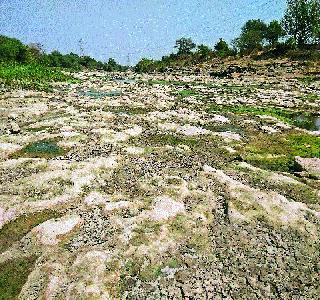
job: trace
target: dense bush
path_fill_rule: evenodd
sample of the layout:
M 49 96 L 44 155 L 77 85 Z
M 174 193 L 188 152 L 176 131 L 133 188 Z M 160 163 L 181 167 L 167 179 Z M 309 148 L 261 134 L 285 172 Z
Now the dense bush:
M 23 45 L 23 43 L 16 39 L 7 37 L 2 35 L 0 37 L 0 62 L 3 63 L 8 63 L 17 62 L 22 63 L 27 62 L 27 56 L 28 58 L 27 51 L 27 46 Z

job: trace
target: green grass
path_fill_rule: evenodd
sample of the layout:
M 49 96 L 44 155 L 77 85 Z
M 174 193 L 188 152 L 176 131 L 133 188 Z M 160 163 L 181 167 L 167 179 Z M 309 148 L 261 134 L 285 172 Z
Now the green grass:
M 229 112 L 237 114 L 263 115 L 274 117 L 283 122 L 292 125 L 310 130 L 314 130 L 314 114 L 309 112 L 300 112 L 272 107 L 258 107 L 242 105 L 229 106 L 227 105 L 217 105 L 215 104 L 210 107 L 208 111 L 211 112 Z
M 50 83 L 55 82 L 77 82 L 79 81 L 70 76 L 66 75 L 59 70 L 38 65 L 0 65 L 0 85 L 9 88 L 21 88 L 25 89 L 46 90 L 50 90 Z
M 272 135 L 257 135 L 244 147 L 240 150 L 245 161 L 255 166 L 276 171 L 291 172 L 295 170 L 295 163 L 294 156 L 309 157 L 316 157 L 320 158 L 320 137 L 306 134 L 294 133 L 286 135 L 282 134 Z
M 37 258 L 36 256 L 32 256 L 28 258 L 21 258 L 8 261 L 4 263 L 0 264 L 0 300 L 18 299 L 18 296 L 30 273 L 31 272 Z
M 292 118 L 291 120 L 292 113 L 289 112 L 278 108 L 268 107 L 257 107 L 241 105 L 230 106 L 220 105 L 211 105 L 210 109 L 209 107 L 209 112 L 230 112 L 238 114 L 246 114 L 261 115 L 265 115 L 275 117 L 282 121 L 283 121 L 287 123 L 292 123 Z
M 197 93 L 195 91 L 191 90 L 182 90 L 177 93 L 182 97 L 185 97 L 197 95 Z
M 303 76 L 305 77 L 301 77 L 297 78 L 299 82 L 300 82 L 306 85 L 309 85 L 314 82 L 319 80 L 319 77 L 313 76 Z
M 310 93 L 305 95 L 304 94 L 301 98 L 303 99 L 301 100 L 306 100 L 312 102 L 319 100 L 320 100 L 320 96 L 314 93 Z
M 49 219 L 57 217 L 61 215 L 55 211 L 47 210 L 40 212 L 36 212 L 32 214 L 27 215 L 23 215 L 12 221 L 6 224 L 0 231 L 0 253 L 3 252 L 10 247 L 28 233 L 31 229 Z

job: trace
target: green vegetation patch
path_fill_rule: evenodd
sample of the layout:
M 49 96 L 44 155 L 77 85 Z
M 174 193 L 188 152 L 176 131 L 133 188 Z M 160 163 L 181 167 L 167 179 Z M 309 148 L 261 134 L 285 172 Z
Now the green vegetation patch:
M 238 114 L 246 114 L 261 115 L 265 115 L 275 117 L 287 123 L 291 123 L 292 122 L 290 117 L 292 113 L 286 111 L 278 108 L 268 107 L 257 107 L 241 105 L 232 106 L 220 105 L 211 105 L 210 109 L 209 107 L 209 112 L 230 112 Z
M 24 258 L 14 259 L 1 264 L 0 265 L 0 300 L 17 299 L 18 296 L 23 286 L 26 282 L 28 277 L 34 266 L 35 262 L 37 258 L 36 256 L 32 256 L 28 258 Z
M 301 98 L 304 100 L 311 102 L 316 102 L 314 101 L 320 100 L 320 96 L 318 94 L 312 93 L 308 93 L 310 94 L 303 95 Z
M 306 76 L 297 78 L 299 82 L 304 83 L 302 84 L 308 85 L 312 84 L 312 83 L 320 80 L 320 78 L 316 76 L 310 75 L 312 76 Z
M 245 161 L 255 166 L 276 171 L 290 172 L 295 171 L 295 163 L 294 158 L 295 156 L 308 157 L 316 157 L 320 158 L 320 137 L 306 134 L 295 133 L 285 135 L 281 134 L 271 135 L 264 135 L 260 134 L 252 139 L 247 145 L 240 150 Z
M 0 65 L 0 86 L 3 85 L 4 87 L 17 88 L 29 89 L 42 90 L 50 90 L 50 83 L 55 82 L 69 82 L 71 83 L 79 81 L 72 77 L 63 73 L 59 70 L 38 65 L 16 65 Z
M 0 253 L 3 252 L 27 234 L 31 229 L 44 222 L 50 219 L 59 217 L 60 215 L 58 212 L 50 210 L 44 210 L 46 211 L 37 212 L 29 214 L 23 215 L 12 221 L 6 224 L 0 231 Z
M 150 243 L 155 237 L 159 235 L 161 227 L 161 224 L 150 220 L 146 220 L 138 227 L 134 229 L 134 235 L 130 242 L 131 242 L 132 245 L 137 246 Z
M 24 157 L 37 158 L 51 158 L 55 157 L 60 156 L 66 153 L 66 150 L 58 146 L 56 141 L 54 140 L 42 140 L 32 143 L 31 143 L 26 146 L 20 150 L 14 153 L 11 157 L 14 158 Z
M 271 107 L 258 107 L 242 105 L 231 106 L 223 105 L 211 105 L 208 112 L 231 112 L 237 114 L 264 115 L 274 117 L 285 123 L 310 130 L 317 130 L 316 120 L 318 116 L 312 113 L 308 112 L 300 112 Z
M 193 90 L 188 89 L 186 90 L 182 90 L 177 93 L 182 97 L 185 97 L 197 95 L 197 93 Z

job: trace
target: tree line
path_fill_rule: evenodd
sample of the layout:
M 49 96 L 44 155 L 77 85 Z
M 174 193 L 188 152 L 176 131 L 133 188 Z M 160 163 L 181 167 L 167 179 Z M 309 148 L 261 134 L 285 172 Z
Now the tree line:
M 65 69 L 79 70 L 83 68 L 94 70 L 94 69 L 109 71 L 121 71 L 127 68 L 117 63 L 112 57 L 106 62 L 99 61 L 89 56 L 81 56 L 75 53 L 63 54 L 56 50 L 55 50 L 50 53 L 46 53 L 43 49 L 42 45 L 34 43 L 27 45 L 23 44 L 20 40 L 2 35 L 0 35 L 0 64 L 4 65 L 13 64 L 38 64 L 46 67 L 67 68 Z
M 287 7 L 283 19 L 279 21 L 275 19 L 268 24 L 259 19 L 255 19 L 249 20 L 242 26 L 240 35 L 232 41 L 231 45 L 221 38 L 214 46 L 213 49 L 206 45 L 196 45 L 191 38 L 181 38 L 176 41 L 174 48 L 176 51 L 167 56 L 163 56 L 161 60 L 153 60 L 144 58 L 136 65 L 135 70 L 138 72 L 161 71 L 176 65 L 181 66 L 206 61 L 216 57 L 224 58 L 229 56 L 242 55 L 247 55 L 261 51 L 268 55 L 275 57 L 284 55 L 290 51 L 303 51 L 307 49 L 316 49 L 320 50 L 320 0 L 287 0 Z

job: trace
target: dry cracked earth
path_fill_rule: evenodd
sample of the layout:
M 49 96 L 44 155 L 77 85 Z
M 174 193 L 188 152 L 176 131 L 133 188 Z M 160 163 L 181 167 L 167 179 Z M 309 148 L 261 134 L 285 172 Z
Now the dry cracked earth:
M 283 61 L 234 65 L 207 66 L 201 69 L 148 75 L 137 74 L 77 73 L 80 82 L 76 84 L 56 84 L 51 92 L 21 91 L 2 91 L 0 98 L 0 182 L 0 299 L 319 299 L 320 140 L 319 117 L 320 93 L 319 67 Z

